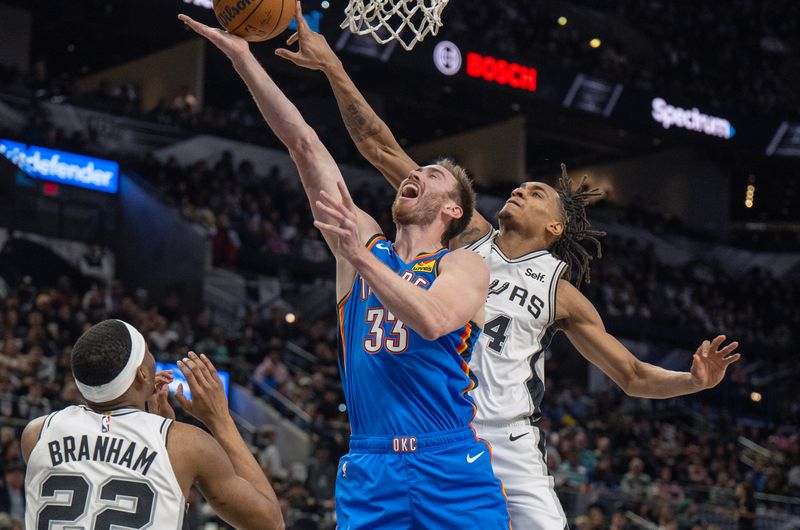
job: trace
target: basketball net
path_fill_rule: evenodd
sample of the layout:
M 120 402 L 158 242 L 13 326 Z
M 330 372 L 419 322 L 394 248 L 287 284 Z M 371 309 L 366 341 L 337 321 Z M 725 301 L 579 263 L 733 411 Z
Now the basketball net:
M 342 29 L 349 28 L 352 33 L 359 35 L 371 35 L 379 44 L 385 44 L 393 40 L 398 40 L 405 50 L 410 50 L 429 34 L 436 35 L 442 25 L 441 12 L 450 0 L 350 0 L 345 10 L 346 19 L 341 24 Z

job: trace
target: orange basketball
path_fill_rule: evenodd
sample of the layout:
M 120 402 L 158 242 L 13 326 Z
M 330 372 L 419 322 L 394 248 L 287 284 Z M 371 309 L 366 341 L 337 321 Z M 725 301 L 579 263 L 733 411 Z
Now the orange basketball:
M 244 38 L 249 41 L 262 41 L 270 39 L 280 34 L 287 28 L 295 14 L 296 0 L 213 0 L 213 8 L 219 22 L 228 32 Z

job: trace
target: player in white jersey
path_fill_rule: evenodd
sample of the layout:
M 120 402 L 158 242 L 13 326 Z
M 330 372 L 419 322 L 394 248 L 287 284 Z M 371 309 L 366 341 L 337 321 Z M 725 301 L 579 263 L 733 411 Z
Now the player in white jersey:
M 178 364 L 192 392 L 192 400 L 184 398 L 181 387 L 176 397 L 185 409 L 208 427 L 213 437 L 197 427 L 174 421 L 175 415 L 166 398 L 171 374 L 155 372 L 155 361 L 138 330 L 119 320 L 106 320 L 91 328 L 79 338 L 72 351 L 71 364 L 76 383 L 86 404 L 71 406 L 31 421 L 22 434 L 23 455 L 27 463 L 26 484 L 26 528 L 33 530 L 55 530 L 85 528 L 96 530 L 159 528 L 181 529 L 189 490 L 195 482 L 218 515 L 239 529 L 282 529 L 284 525 L 276 495 L 231 419 L 221 381 L 208 358 L 191 353 Z
M 479 381 L 472 393 L 478 408 L 474 424 L 479 435 L 493 445 L 492 464 L 507 493 L 513 527 L 526 530 L 563 528 L 568 525 L 545 464 L 543 435 L 536 426 L 544 387 L 543 339 L 548 330 L 562 329 L 577 350 L 618 384 L 628 395 L 651 398 L 665 398 L 687 394 L 716 386 L 724 376 L 727 366 L 739 358 L 738 354 L 731 355 L 738 345 L 735 341 L 721 348 L 725 336 L 706 341 L 698 348 L 689 372 L 669 371 L 640 361 L 606 330 L 596 308 L 567 280 L 572 272 L 577 284 L 588 269 L 589 255 L 578 242 L 598 235 L 589 229 L 584 210 L 591 194 L 574 192 L 564 170 L 558 191 L 543 183 L 528 182 L 515 189 L 499 214 L 499 231 L 476 211 L 468 228 L 451 242 L 451 247 L 468 246 L 483 256 L 489 264 L 491 283 L 486 305 L 486 323 L 469 366 Z M 299 41 L 299 51 L 277 50 L 276 54 L 306 68 L 321 70 L 330 82 L 345 123 L 360 152 L 395 186 L 420 166 L 402 150 L 387 126 L 368 105 L 323 37 L 315 32 L 298 16 L 298 33 L 289 39 L 288 44 Z M 533 382 L 533 394 L 528 389 L 528 383 Z

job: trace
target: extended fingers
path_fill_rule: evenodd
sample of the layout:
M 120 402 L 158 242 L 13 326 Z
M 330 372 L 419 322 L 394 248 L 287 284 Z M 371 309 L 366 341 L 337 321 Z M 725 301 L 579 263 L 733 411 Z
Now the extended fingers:
M 298 29 L 298 33 L 304 33 L 310 30 L 308 25 L 303 16 L 301 2 L 298 0 L 296 3 L 296 10 L 295 14 L 297 27 Z
M 351 206 L 348 206 L 345 199 L 338 200 L 329 193 L 323 190 L 320 193 L 320 200 L 316 201 L 318 205 L 321 202 L 330 208 L 336 209 L 342 215 L 336 218 L 345 219 L 355 223 L 357 219 L 357 215 L 352 207 L 352 201 L 350 201 Z
M 737 353 L 737 354 L 732 355 L 723 359 L 722 359 L 725 364 L 726 367 L 733 363 L 737 361 L 741 358 L 741 355 Z
M 296 64 L 299 64 L 298 60 L 302 55 L 298 52 L 293 52 L 287 49 L 280 48 L 275 50 L 274 54 L 280 57 L 291 61 Z
M 175 394 L 176 399 L 185 410 L 191 407 L 191 401 L 186 398 L 183 393 L 183 387 L 182 383 L 179 383 L 178 387 Z
M 286 43 L 287 45 L 291 45 L 298 41 L 299 37 L 300 37 L 298 32 L 294 32 L 287 40 Z
M 349 210 L 353 210 L 354 204 L 348 189 L 344 181 L 340 179 L 337 183 L 337 186 L 340 192 L 342 198 L 342 202 L 345 207 Z
M 313 224 L 317 228 L 321 231 L 339 237 L 346 237 L 349 233 L 348 231 L 337 226 L 325 223 L 315 220 Z
M 729 354 L 733 352 L 739 345 L 738 341 L 734 341 L 727 345 L 723 348 L 718 350 L 717 353 L 720 357 L 725 357 Z
M 179 14 L 178 18 L 196 32 L 203 35 L 206 35 L 208 30 L 212 29 L 211 28 L 199 22 L 184 14 Z
M 214 384 L 217 380 L 216 378 L 212 377 L 212 375 L 209 371 L 206 363 L 198 356 L 193 352 L 189 352 L 190 360 L 194 361 L 195 365 L 193 369 L 197 372 L 200 377 L 202 377 L 204 383 L 210 386 Z
M 186 357 L 184 359 L 177 361 L 177 364 L 188 384 L 190 388 L 194 390 L 199 384 L 196 373 L 191 369 L 190 359 Z
M 321 221 L 315 220 L 313 221 L 314 226 L 323 231 L 329 232 L 341 236 L 348 234 L 348 231 L 338 226 L 327 223 Z
M 198 383 L 204 386 L 208 386 L 210 382 L 207 371 L 197 355 L 192 351 L 187 354 L 188 358 L 188 364 L 191 371 L 195 376 Z M 187 361 L 185 358 L 184 361 Z
M 720 345 L 725 341 L 726 337 L 725 335 L 719 335 L 711 342 L 712 352 L 717 351 Z
M 317 200 L 316 204 L 318 208 L 330 216 L 338 220 L 342 221 L 346 220 L 345 214 L 338 209 L 330 206 L 321 200 Z
M 201 354 L 200 358 L 212 380 L 219 382 L 221 385 L 221 380 L 212 362 L 208 358 L 205 354 Z
M 160 371 L 155 374 L 156 385 L 173 382 L 174 376 L 171 370 L 163 370 L 165 371 Z

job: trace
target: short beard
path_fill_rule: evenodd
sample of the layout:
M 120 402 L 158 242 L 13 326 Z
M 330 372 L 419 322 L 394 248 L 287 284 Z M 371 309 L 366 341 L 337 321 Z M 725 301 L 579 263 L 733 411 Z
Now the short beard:
M 502 208 L 496 215 L 499 224 L 506 226 L 512 226 L 516 224 L 514 220 L 514 215 Z
M 441 208 L 442 201 L 434 196 L 424 197 L 413 209 L 409 209 L 402 212 L 399 209 L 400 202 L 401 197 L 398 195 L 392 206 L 392 215 L 393 221 L 397 227 L 413 225 L 424 226 L 432 224 L 438 215 Z

